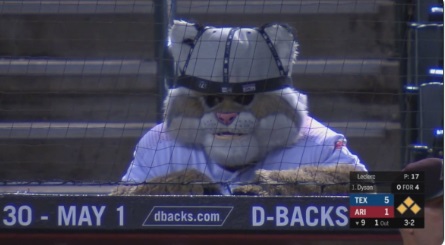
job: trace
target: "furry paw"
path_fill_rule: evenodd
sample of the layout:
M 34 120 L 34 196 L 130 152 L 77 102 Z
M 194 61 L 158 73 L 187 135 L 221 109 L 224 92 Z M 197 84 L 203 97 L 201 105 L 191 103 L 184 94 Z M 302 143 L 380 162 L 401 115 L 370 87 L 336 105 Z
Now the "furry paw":
M 143 184 L 131 186 L 120 186 L 114 189 L 109 195 L 216 195 L 221 193 L 217 184 L 212 183 L 212 180 L 204 174 L 195 170 L 185 170 L 183 171 L 176 172 L 169 175 L 155 178 Z
M 350 172 L 355 170 L 355 166 L 351 164 L 338 164 L 336 165 L 321 166 L 311 165 L 302 166 L 298 168 L 290 170 L 257 170 L 256 173 L 255 184 L 247 185 L 238 187 L 233 190 L 234 195 L 254 195 L 265 196 L 284 195 L 288 196 L 303 195 L 344 195 L 349 193 L 349 178 Z
M 240 195 L 259 196 L 268 196 L 269 194 L 263 187 L 262 185 L 258 185 L 252 184 L 254 185 L 245 185 L 239 186 L 233 189 L 232 192 L 233 195 Z

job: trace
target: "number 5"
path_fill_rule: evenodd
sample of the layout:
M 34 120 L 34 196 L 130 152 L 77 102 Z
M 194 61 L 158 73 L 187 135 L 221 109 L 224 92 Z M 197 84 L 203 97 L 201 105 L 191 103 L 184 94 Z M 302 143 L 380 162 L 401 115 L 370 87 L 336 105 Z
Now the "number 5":
M 385 204 L 389 203 L 389 197 L 387 196 L 384 197 L 384 202 Z

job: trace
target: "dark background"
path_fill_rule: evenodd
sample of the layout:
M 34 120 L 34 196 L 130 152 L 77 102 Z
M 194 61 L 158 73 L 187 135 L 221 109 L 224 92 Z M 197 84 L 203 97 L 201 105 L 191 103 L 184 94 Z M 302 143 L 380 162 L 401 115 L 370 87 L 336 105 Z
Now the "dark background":
M 349 149 L 360 157 L 371 171 L 400 170 L 410 159 L 410 144 L 425 144 L 431 147 L 430 141 L 420 137 L 418 92 L 405 90 L 407 85 L 418 86 L 423 83 L 437 81 L 442 82 L 442 78 L 429 77 L 426 70 L 432 66 L 443 66 L 443 27 L 412 28 L 409 24 L 416 21 L 432 23 L 428 14 L 428 6 L 442 1 L 404 1 L 390 0 L 336 1 L 230 1 L 159 1 L 5 1 L 0 4 L 0 175 L 0 181 L 48 181 L 61 180 L 95 182 L 118 181 L 130 163 L 135 145 L 144 132 L 162 119 L 161 102 L 165 92 L 163 82 L 172 77 L 164 40 L 169 19 L 174 18 L 198 22 L 205 25 L 259 26 L 271 22 L 286 23 L 295 28 L 300 46 L 300 54 L 292 75 L 295 87 L 308 94 L 310 115 L 347 136 Z M 441 95 L 432 101 L 438 108 L 430 108 L 437 117 L 432 125 L 443 125 L 443 90 Z

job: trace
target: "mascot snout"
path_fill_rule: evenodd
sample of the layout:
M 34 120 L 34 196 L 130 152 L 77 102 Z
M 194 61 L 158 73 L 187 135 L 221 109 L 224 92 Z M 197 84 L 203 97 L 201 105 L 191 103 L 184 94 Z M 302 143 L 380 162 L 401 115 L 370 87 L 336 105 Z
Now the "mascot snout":
M 235 120 L 239 113 L 231 112 L 217 112 L 216 115 L 217 120 L 221 123 L 228 126 L 229 125 Z

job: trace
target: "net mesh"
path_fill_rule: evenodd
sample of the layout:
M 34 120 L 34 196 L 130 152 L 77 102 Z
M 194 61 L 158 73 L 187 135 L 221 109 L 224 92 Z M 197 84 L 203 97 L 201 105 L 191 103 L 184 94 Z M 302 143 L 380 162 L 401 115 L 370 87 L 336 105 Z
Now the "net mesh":
M 333 176 L 320 168 L 324 152 L 320 152 L 305 165 L 294 159 L 305 158 L 291 151 L 266 154 L 256 153 L 263 157 L 252 162 L 260 163 L 250 177 L 231 178 L 232 174 L 245 171 L 235 165 L 216 171 L 208 150 L 186 151 L 190 146 L 182 147 L 183 152 L 176 150 L 178 131 L 172 130 L 166 137 L 159 124 L 164 122 L 164 111 L 171 106 L 176 113 L 193 117 L 204 117 L 200 110 L 209 111 L 212 104 L 241 102 L 245 109 L 250 105 L 245 97 L 196 94 L 190 91 L 173 95 L 167 103 L 162 102 L 169 94 L 168 87 L 174 83 L 175 68 L 167 47 L 168 28 L 174 19 L 218 27 L 258 27 L 268 23 L 284 23 L 294 29 L 299 54 L 290 75 L 296 90 L 308 96 L 308 115 L 314 118 L 313 127 L 326 127 L 346 137 L 348 150 L 359 158 L 368 170 L 400 170 L 406 162 L 427 155 L 443 156 L 443 24 L 436 20 L 432 8 L 421 9 L 416 3 L 391 0 L 363 0 L 215 1 L 152 1 L 144 0 L 122 1 L 79 0 L 75 1 L 11 1 L 0 1 L 0 102 L 0 165 L 0 191 L 75 192 L 108 192 L 117 185 L 143 181 L 161 184 L 159 188 L 164 190 L 166 178 L 172 178 L 186 188 L 197 188 L 205 194 L 212 193 L 213 183 L 229 186 L 256 185 L 256 193 L 284 194 L 280 188 L 268 189 L 263 184 L 281 185 L 286 177 L 274 172 L 262 174 L 262 170 L 283 170 L 300 169 L 291 181 L 312 183 L 323 189 L 327 182 L 317 182 L 316 175 L 325 180 Z M 255 115 L 253 124 L 260 122 L 264 112 L 270 116 L 281 101 L 266 98 L 256 105 L 263 110 Z M 274 119 L 282 131 L 265 130 L 264 135 L 272 136 L 278 132 L 296 133 L 283 116 Z M 203 121 L 192 122 L 185 120 L 180 125 L 193 132 L 182 136 L 202 140 L 195 125 L 205 126 Z M 322 148 L 346 147 L 346 140 L 339 138 L 334 144 L 319 142 Z M 188 175 L 196 179 L 182 180 L 180 175 L 167 176 L 197 169 L 202 171 Z M 150 150 L 150 163 L 141 160 L 149 157 L 136 154 L 142 148 Z M 315 145 L 304 140 L 302 153 L 308 154 Z M 244 157 L 249 157 L 250 144 L 230 148 L 245 151 Z M 219 131 L 219 138 L 234 138 L 234 132 Z M 150 169 L 131 176 L 134 165 Z M 343 167 L 333 159 L 334 172 Z M 221 146 L 205 142 L 213 150 Z M 257 144 L 271 145 L 267 138 Z M 299 176 L 310 176 L 306 182 Z M 234 188 L 242 193 L 252 191 Z M 218 120 L 233 120 L 222 116 Z M 151 129 L 151 134 L 140 140 Z M 227 187 L 229 194 L 235 189 Z M 348 182 L 342 179 L 340 185 Z

